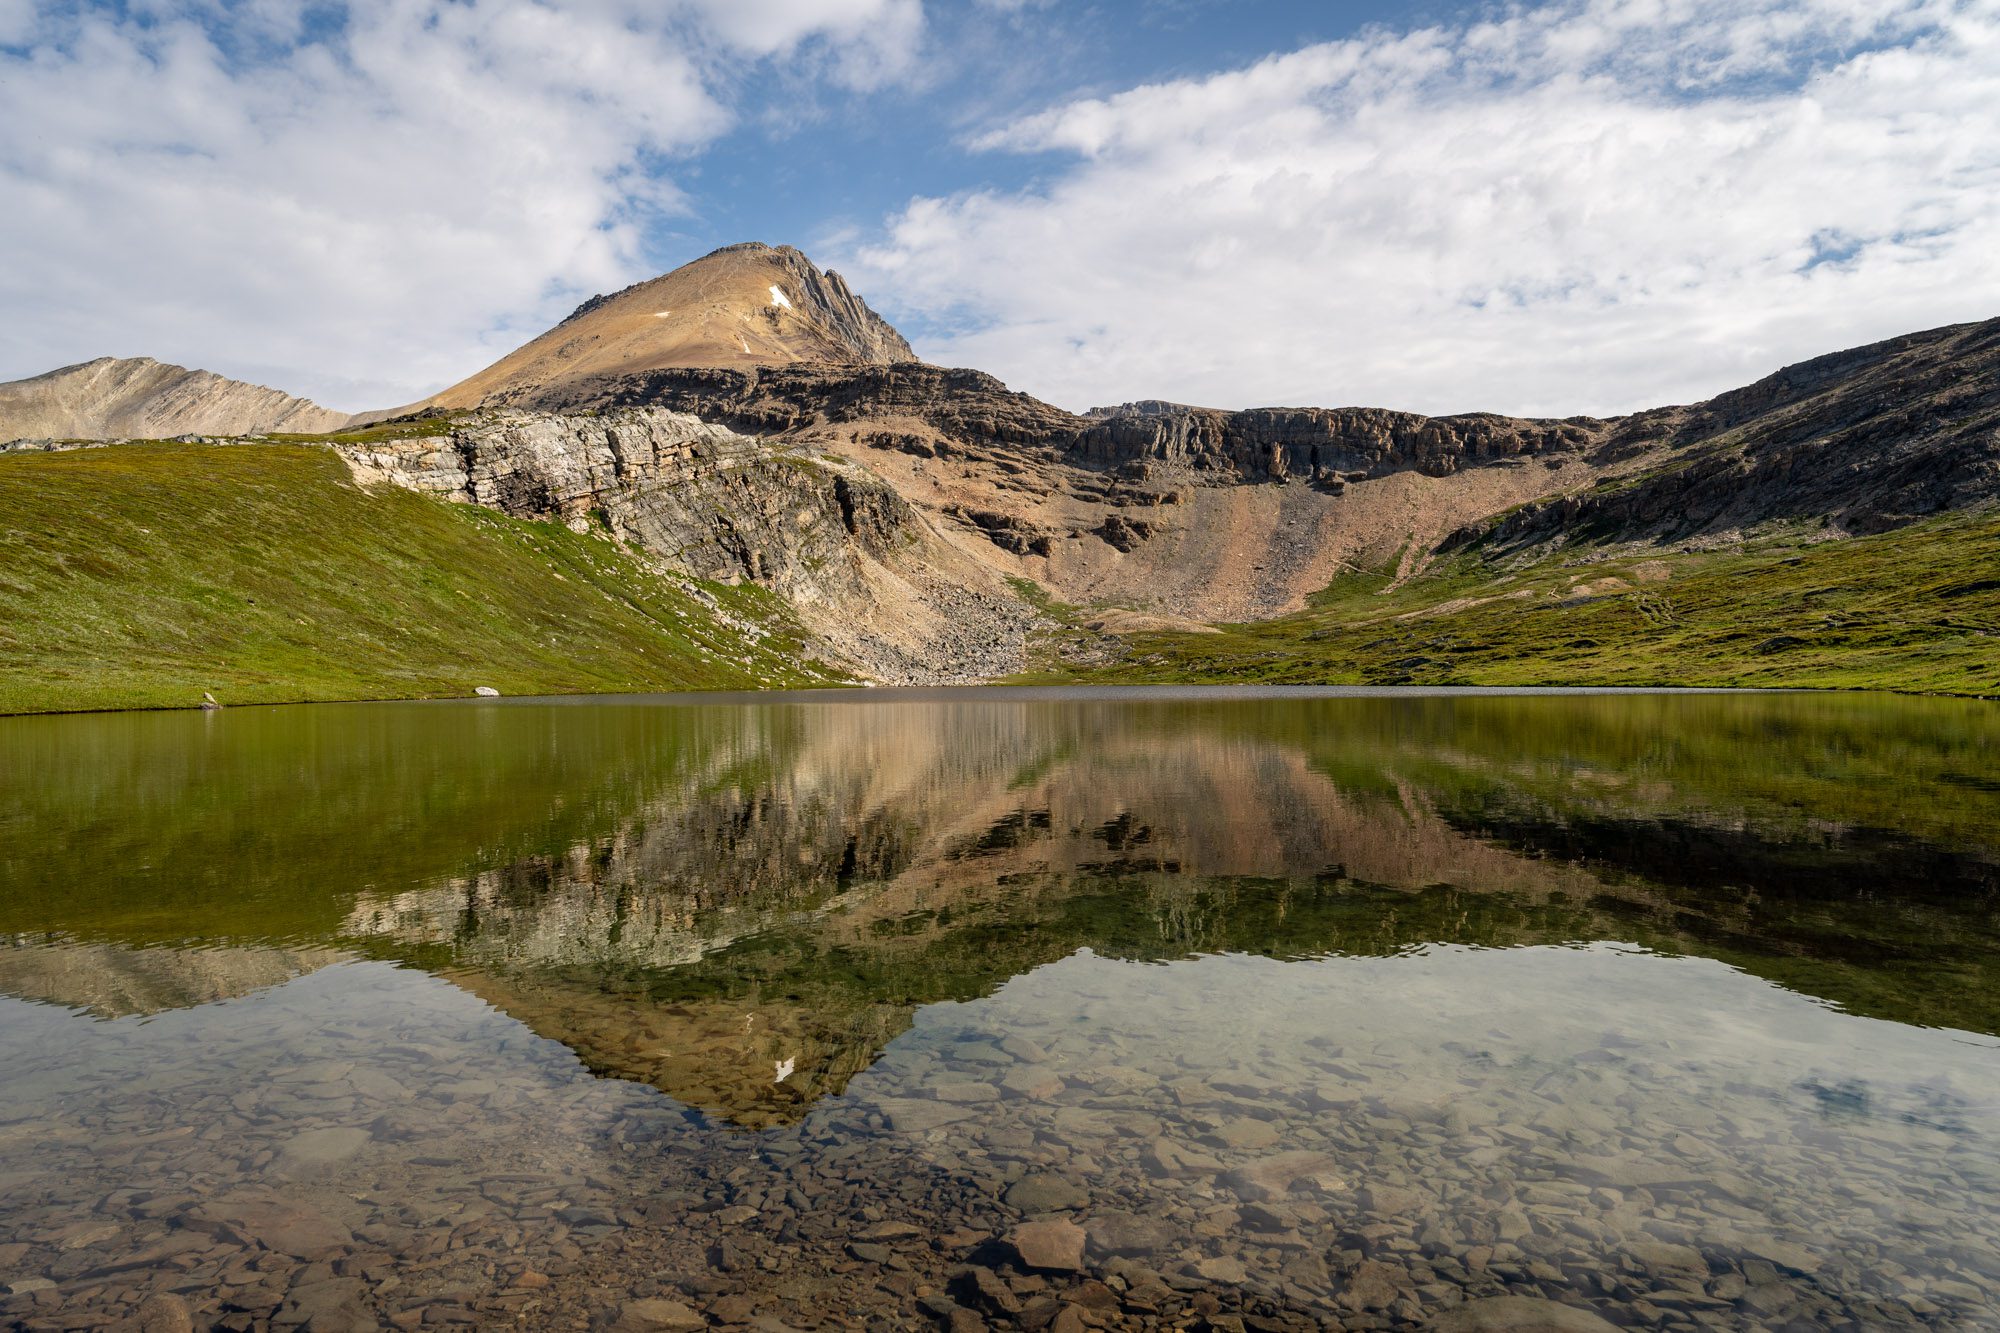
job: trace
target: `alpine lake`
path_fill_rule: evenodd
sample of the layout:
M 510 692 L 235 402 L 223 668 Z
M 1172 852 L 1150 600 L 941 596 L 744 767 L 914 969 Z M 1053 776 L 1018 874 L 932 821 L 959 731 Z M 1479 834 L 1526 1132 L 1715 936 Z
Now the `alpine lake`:
M 1137 689 L 917 691 L 331 705 L 0 719 L 0 1328 L 1020 1329 L 2000 1328 L 2000 705 L 1876 695 Z

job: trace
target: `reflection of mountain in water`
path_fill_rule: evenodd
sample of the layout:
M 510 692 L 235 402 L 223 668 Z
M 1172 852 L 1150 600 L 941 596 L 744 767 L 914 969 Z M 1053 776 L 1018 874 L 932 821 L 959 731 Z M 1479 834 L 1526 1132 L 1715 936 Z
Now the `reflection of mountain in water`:
M 338 950 L 253 947 L 187 948 L 131 948 L 118 945 L 16 937 L 0 939 L 0 994 L 81 1010 L 103 1019 L 139 1016 L 235 998 L 284 983 L 343 959 Z
M 358 906 L 347 928 L 444 953 L 453 978 L 609 1073 L 638 1079 L 746 1124 L 787 1118 L 868 1066 L 919 1005 L 982 995 L 1004 980 L 1081 948 L 1146 960 L 1225 951 L 1287 956 L 1390 953 L 1433 940 L 1499 946 L 1600 938 L 1635 939 L 1663 948 L 1729 948 L 1786 972 L 1823 955 L 1834 991 L 1857 954 L 1893 955 L 1841 906 L 1847 884 L 1865 872 L 1871 897 L 1903 900 L 1920 889 L 1898 866 L 1934 873 L 1941 854 L 1862 855 L 1868 837 L 1823 824 L 1801 839 L 1788 827 L 1764 836 L 1746 810 L 1614 816 L 1602 777 L 1580 779 L 1575 839 L 1555 851 L 1522 832 L 1561 823 L 1561 810 L 1464 753 L 1445 756 L 1455 781 L 1427 783 L 1385 767 L 1337 782 L 1311 746 L 1217 725 L 1106 725 L 1097 711 L 928 707 L 886 720 L 875 710 L 824 710 L 795 734 L 791 762 L 753 767 L 751 784 L 663 797 L 617 832 L 557 859 L 538 859 Z M 1811 884 L 1824 890 L 1810 916 L 1828 949 L 1756 918 L 1760 886 Z M 1644 863 L 1665 839 L 1729 848 L 1743 874 L 1723 884 L 1690 885 L 1690 856 Z M 1993 862 L 1958 853 L 1963 891 L 1993 894 Z M 1669 811 L 1674 793 L 1649 786 L 1642 808 Z
M 1208 734 L 1048 735 L 1021 713 L 959 710 L 929 715 L 900 749 L 849 768 L 827 761 L 862 740 L 841 725 L 807 736 L 796 763 L 758 787 L 661 798 L 628 826 L 591 845 L 355 906 L 345 930 L 435 958 L 455 981 L 583 1054 L 596 1068 L 655 1084 L 688 1102 L 756 1121 L 838 1090 L 904 1028 L 917 1004 L 979 996 L 1010 976 L 1084 947 L 1158 959 L 1217 949 L 1296 954 L 1375 947 L 1387 919 L 1363 883 L 1412 890 L 1443 882 L 1533 898 L 1589 892 L 1592 882 L 1563 866 L 1499 852 L 1453 831 L 1409 797 L 1348 799 L 1293 748 Z M 1286 926 L 1306 902 L 1368 903 L 1358 932 Z M 850 726 L 867 715 L 849 710 L 826 715 Z
M 302 766 L 283 744 L 237 735 L 223 767 L 264 822 L 242 828 L 195 783 L 136 771 L 158 740 L 119 755 L 120 789 L 142 795 L 157 845 L 133 848 L 148 866 L 199 867 L 205 889 L 106 864 L 104 892 L 71 904 L 40 900 L 35 928 L 113 944 L 155 942 L 153 900 L 163 888 L 178 903 L 178 937 L 231 942 L 282 981 L 281 955 L 257 955 L 258 940 L 350 948 L 431 968 L 612 1073 L 752 1126 L 788 1120 L 868 1066 L 925 1003 L 968 998 L 1080 948 L 1147 961 L 1209 952 L 1389 954 L 1431 941 L 1497 946 L 1608 938 L 1711 954 L 1814 994 L 1901 1020 L 2000 1031 L 1992 906 L 2000 887 L 1991 835 L 2000 793 L 1951 778 L 1976 770 L 1995 724 L 1951 701 L 1831 701 L 1819 698 L 1338 700 L 1173 703 L 1041 702 L 977 695 L 963 701 L 489 710 L 359 710 L 362 759 L 315 732 L 317 825 L 283 824 L 274 795 Z M 0 967 L 0 988 L 118 1013 L 238 991 L 115 983 L 131 966 L 131 952 L 77 953 L 59 977 Z M 24 864 L 23 844 L 0 825 L 0 871 Z M 215 862 L 250 846 L 233 893 Z M 409 737 L 377 725 L 381 715 L 412 720 Z

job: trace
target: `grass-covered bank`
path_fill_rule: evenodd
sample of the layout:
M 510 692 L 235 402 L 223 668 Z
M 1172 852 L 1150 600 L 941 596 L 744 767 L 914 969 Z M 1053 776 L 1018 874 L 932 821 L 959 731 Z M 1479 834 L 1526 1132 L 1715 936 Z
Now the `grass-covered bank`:
M 1940 518 L 1875 536 L 1823 541 L 1772 536 L 1726 550 L 1677 552 L 1648 548 L 1572 549 L 1531 561 L 1482 555 L 1476 547 L 1437 559 L 1423 575 L 1396 586 L 1387 573 L 1353 573 L 1327 588 L 1304 612 L 1269 621 L 1221 626 L 1219 633 L 1152 633 L 1129 636 L 1108 660 L 1095 638 L 1071 629 L 1047 636 L 1022 683 L 1340 683 L 1525 686 L 1633 685 L 1859 689 L 1974 695 L 2000 695 L 2000 515 L 1990 511 Z
M 756 588 L 677 587 L 612 540 L 386 488 L 360 489 L 331 450 L 295 444 L 196 445 L 159 442 L 56 453 L 0 456 L 0 713 L 190 706 L 208 689 L 225 703 L 463 696 L 484 685 L 512 694 L 804 686 L 836 678 L 805 656 L 781 604 Z

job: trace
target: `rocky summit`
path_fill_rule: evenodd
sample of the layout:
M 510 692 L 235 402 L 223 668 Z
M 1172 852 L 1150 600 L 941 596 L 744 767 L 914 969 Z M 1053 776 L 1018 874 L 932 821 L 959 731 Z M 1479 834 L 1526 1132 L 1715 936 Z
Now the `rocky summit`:
M 907 342 L 850 289 L 838 273 L 822 270 L 793 247 L 747 243 L 726 247 L 660 277 L 585 302 L 557 326 L 491 366 L 416 406 L 475 407 L 498 398 L 530 394 L 590 376 L 627 374 L 666 367 L 735 367 L 812 362 L 882 365 L 917 359 Z

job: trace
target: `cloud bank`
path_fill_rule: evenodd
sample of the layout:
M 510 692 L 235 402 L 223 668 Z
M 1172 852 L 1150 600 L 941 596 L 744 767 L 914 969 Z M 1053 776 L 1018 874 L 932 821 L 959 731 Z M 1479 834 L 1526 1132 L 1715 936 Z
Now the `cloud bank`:
M 1246 69 L 1065 104 L 985 133 L 971 149 L 1043 156 L 1047 173 L 1031 189 L 918 199 L 842 260 L 852 279 L 917 328 L 919 350 L 933 359 L 978 366 L 1070 407 L 1152 396 L 1219 405 L 1364 403 L 1440 412 L 1607 413 L 1706 396 L 1811 354 L 1943 323 L 2000 315 L 2000 0 L 1567 0 L 1455 27 L 1371 33 L 1270 58 Z
M 1 380 L 98 355 L 154 355 L 276 385 L 348 409 L 405 401 L 458 378 L 550 324 L 581 297 L 633 279 L 646 225 L 683 207 L 671 164 L 725 133 L 734 118 L 725 91 L 749 61 L 787 62 L 803 81 L 864 90 L 902 77 L 914 63 L 924 21 L 919 0 L 372 0 L 309 7 L 283 0 L 132 0 L 124 6 L 0 4 L 0 248 Z

